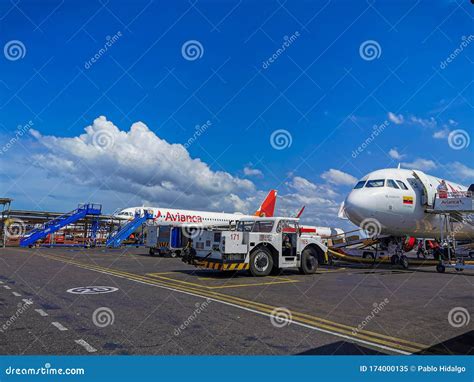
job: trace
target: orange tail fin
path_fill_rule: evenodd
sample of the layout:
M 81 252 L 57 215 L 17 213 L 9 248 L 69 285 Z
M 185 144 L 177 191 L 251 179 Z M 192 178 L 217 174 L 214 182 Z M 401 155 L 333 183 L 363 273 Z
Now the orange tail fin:
M 271 190 L 259 208 L 255 213 L 254 215 L 256 216 L 265 217 L 273 217 L 275 209 L 276 199 L 277 195 L 277 191 L 275 190 Z

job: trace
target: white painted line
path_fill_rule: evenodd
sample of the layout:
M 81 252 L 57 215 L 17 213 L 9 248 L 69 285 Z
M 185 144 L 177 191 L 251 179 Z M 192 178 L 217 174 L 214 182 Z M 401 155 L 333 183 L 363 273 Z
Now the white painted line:
M 3 286 L 4 288 L 9 290 L 12 289 L 8 286 L 7 285 Z
M 51 324 L 57 328 L 58 330 L 63 331 L 67 331 L 68 329 L 58 322 L 52 322 Z
M 75 342 L 85 348 L 85 350 L 89 352 L 90 353 L 92 353 L 98 351 L 84 340 L 82 339 L 78 339 L 80 340 L 75 340 Z
M 23 302 L 27 304 L 31 304 L 34 302 L 30 299 L 22 299 Z
M 12 292 L 13 295 L 17 297 L 21 297 L 21 294 L 17 292 Z
M 47 314 L 44 310 L 40 309 L 35 309 L 36 312 L 40 314 L 40 316 L 44 317 L 49 315 L 48 314 L 48 312 Z

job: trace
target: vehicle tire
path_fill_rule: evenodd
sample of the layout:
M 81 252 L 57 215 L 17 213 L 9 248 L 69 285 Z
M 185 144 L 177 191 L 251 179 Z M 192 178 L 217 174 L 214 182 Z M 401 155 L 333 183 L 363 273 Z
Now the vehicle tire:
M 391 264 L 393 265 L 397 265 L 399 263 L 399 259 L 398 255 L 392 255 L 390 261 L 391 259 Z
M 474 259 L 474 252 L 469 252 L 469 257 L 470 259 Z
M 270 251 L 265 248 L 261 247 L 256 249 L 251 253 L 250 258 L 250 272 L 252 276 L 260 277 L 269 275 L 273 268 L 273 260 Z
M 409 262 L 407 256 L 403 255 L 400 258 L 400 265 L 401 265 L 403 269 L 408 269 L 409 265 Z
M 170 253 L 170 257 L 172 258 L 176 258 L 177 257 L 177 253 L 175 251 L 171 251 Z
M 303 250 L 301 258 L 301 265 L 300 269 L 301 273 L 306 274 L 315 274 L 318 268 L 318 257 L 316 252 L 311 248 L 307 248 Z
M 437 272 L 442 273 L 444 273 L 446 269 L 445 266 L 441 264 L 437 264 L 436 268 Z
M 363 252 L 362 258 L 364 258 L 375 259 L 375 255 L 374 257 L 373 253 L 365 251 L 366 252 Z
M 154 255 L 155 257 L 155 252 L 154 248 L 150 248 L 149 251 L 149 255 L 153 257 Z

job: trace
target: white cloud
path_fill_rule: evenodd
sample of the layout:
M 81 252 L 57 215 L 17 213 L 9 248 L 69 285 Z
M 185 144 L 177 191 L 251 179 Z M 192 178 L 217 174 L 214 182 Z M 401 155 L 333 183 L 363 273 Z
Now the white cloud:
M 410 169 L 425 170 L 431 170 L 437 168 L 437 166 L 435 162 L 431 160 L 421 158 L 417 158 L 412 162 L 406 162 L 402 163 L 403 166 Z
M 321 174 L 321 178 L 325 179 L 328 182 L 337 185 L 352 185 L 356 183 L 357 179 L 351 175 L 349 174 L 336 169 L 331 169 Z
M 402 159 L 405 155 L 400 154 L 396 148 L 393 148 L 389 150 L 389 156 L 394 159 L 397 160 L 398 160 Z
M 460 178 L 464 180 L 465 179 L 470 179 L 470 180 L 474 179 L 474 169 L 467 166 L 459 162 L 454 162 L 447 165 L 448 168 L 451 173 L 455 174 Z
M 414 116 L 411 116 L 410 119 L 412 123 L 417 124 L 423 127 L 428 128 L 435 128 L 437 125 L 437 121 L 432 117 L 428 118 L 430 119 L 425 119 Z
M 397 115 L 391 112 L 388 112 L 388 119 L 392 122 L 398 125 L 403 123 L 404 122 L 404 118 L 402 114 L 399 114 Z
M 104 117 L 99 117 L 89 126 L 85 127 L 85 133 L 77 137 L 67 138 L 44 136 L 35 130 L 33 134 L 46 149 L 45 153 L 38 154 L 33 157 L 41 167 L 47 170 L 51 176 L 59 175 L 69 179 L 76 184 L 97 187 L 103 190 L 110 190 L 139 197 L 144 201 L 159 203 L 163 205 L 174 205 L 184 208 L 211 208 L 236 210 L 247 206 L 245 198 L 237 195 L 248 195 L 257 191 L 251 181 L 236 177 L 224 171 L 212 171 L 206 163 L 198 159 L 191 158 L 185 147 L 180 144 L 172 144 L 158 137 L 141 122 L 134 123 L 128 131 L 122 131 Z
M 28 162 L 20 151 L 15 158 L 8 152 L 9 169 L 5 176 L 6 183 L 0 178 L 0 187 L 10 184 L 10 188 L 4 187 L 8 193 L 18 201 L 17 208 L 50 209 L 68 211 L 80 202 L 101 202 L 105 213 L 109 213 L 115 209 L 143 204 L 147 205 L 202 210 L 253 213 L 267 194 L 266 190 L 258 190 L 250 180 L 242 179 L 224 171 L 215 171 L 199 159 L 193 158 L 182 144 L 172 144 L 159 137 L 141 122 L 134 123 L 128 131 L 123 131 L 104 117 L 99 117 L 80 136 L 68 137 L 46 136 L 37 131 L 33 131 L 34 140 L 28 141 Z M 331 184 L 355 184 L 355 178 L 338 170 L 331 169 L 325 173 L 328 184 L 316 184 L 301 176 L 289 175 L 289 181 L 279 188 L 276 213 L 281 216 L 295 216 L 302 206 L 307 206 L 301 220 L 306 224 L 354 229 L 351 224 L 336 218 L 339 206 L 345 196 L 336 192 Z M 35 172 L 30 169 L 32 163 L 38 167 Z M 21 183 L 21 188 L 12 185 Z M 29 177 L 23 179 L 25 172 Z
M 433 134 L 433 138 L 438 139 L 447 139 L 448 135 L 449 136 L 450 131 L 448 128 L 444 128 L 441 130 L 435 131 Z
M 249 166 L 245 166 L 243 170 L 245 176 L 251 176 L 262 177 L 263 175 L 262 171 L 258 169 L 253 168 Z

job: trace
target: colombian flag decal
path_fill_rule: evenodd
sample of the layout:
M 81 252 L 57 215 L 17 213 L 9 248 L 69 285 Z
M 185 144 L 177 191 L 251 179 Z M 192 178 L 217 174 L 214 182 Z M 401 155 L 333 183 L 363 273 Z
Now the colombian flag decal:
M 407 204 L 412 205 L 413 203 L 413 197 L 409 196 L 403 196 L 403 204 Z

